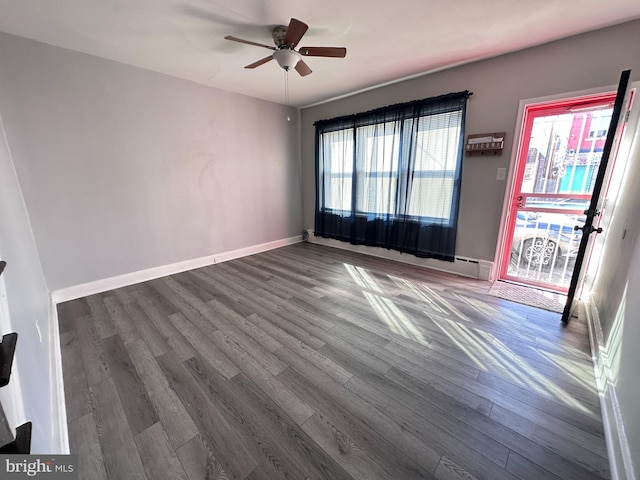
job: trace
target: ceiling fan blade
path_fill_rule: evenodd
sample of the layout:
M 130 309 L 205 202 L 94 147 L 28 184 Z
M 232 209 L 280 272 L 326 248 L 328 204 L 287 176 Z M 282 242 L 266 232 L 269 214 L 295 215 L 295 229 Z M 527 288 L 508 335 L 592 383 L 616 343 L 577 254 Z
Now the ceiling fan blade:
M 264 44 L 254 42 L 242 39 L 232 36 L 225 36 L 224 39 L 229 40 L 237 42 L 255 46 L 267 48 L 272 50 L 276 50 L 276 48 L 275 47 Z
M 310 68 L 304 61 L 301 60 L 296 64 L 295 69 L 300 75 L 301 76 L 305 76 L 313 72 Z
M 344 58 L 346 55 L 346 48 L 342 47 L 302 47 L 299 49 L 299 53 L 304 56 L 329 57 Z
M 292 18 L 290 22 L 284 39 L 284 43 L 295 47 L 299 42 L 308 29 L 308 25 L 294 18 Z
M 272 56 L 268 56 L 251 64 L 244 67 L 244 68 L 248 69 L 252 69 L 264 64 L 272 60 L 273 58 Z

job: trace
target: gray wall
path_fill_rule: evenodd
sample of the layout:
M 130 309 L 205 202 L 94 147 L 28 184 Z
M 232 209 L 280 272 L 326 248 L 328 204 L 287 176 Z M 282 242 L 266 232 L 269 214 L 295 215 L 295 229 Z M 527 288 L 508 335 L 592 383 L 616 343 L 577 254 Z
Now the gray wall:
M 299 144 L 299 126 L 297 111 L 283 106 L 194 84 L 186 81 L 6 34 L 0 34 L 0 109 L 49 289 L 54 290 L 295 236 L 302 232 Z
M 638 379 L 638 367 L 640 363 L 640 320 L 640 294 L 640 244 L 636 230 L 633 252 L 631 258 L 631 268 L 627 286 L 627 294 L 625 308 L 623 314 L 623 322 L 622 330 L 624 334 L 620 338 L 619 345 L 614 345 L 607 338 L 607 343 L 614 349 L 619 348 L 620 352 L 619 370 L 615 372 L 617 376 L 615 385 L 623 419 L 626 435 L 634 465 L 636 478 L 640 478 L 640 410 L 639 406 L 640 392 L 640 383 Z M 635 196 L 636 207 L 640 208 L 640 195 Z M 612 317 L 605 317 L 609 312 L 601 312 L 601 318 L 607 318 L 610 323 Z M 635 179 L 640 182 L 640 175 L 637 171 Z M 640 164 L 640 153 L 636 157 L 636 162 Z M 636 214 L 636 226 L 639 223 Z M 603 286 L 603 290 L 608 290 Z
M 9 35 L 0 32 L 0 114 L 6 135 L 0 130 L 0 258 L 9 262 L 0 284 L 0 302 L 6 301 L 9 318 L 0 315 L 0 333 L 16 330 L 19 336 L 14 380 L 0 395 L 14 429 L 20 421 L 34 422 L 33 452 L 62 452 L 64 420 L 57 416 L 60 399 L 55 370 L 60 364 L 55 349 L 56 330 L 49 292 L 115 276 L 301 235 L 302 227 L 301 170 L 299 156 L 299 118 L 296 110 Z
M 485 260 L 494 260 L 506 182 L 495 180 L 497 167 L 508 167 L 520 100 L 617 84 L 621 70 L 633 68 L 632 79 L 640 79 L 640 20 L 626 24 L 578 36 L 522 51 L 432 74 L 337 101 L 302 110 L 302 148 L 305 228 L 313 228 L 315 201 L 314 152 L 314 121 L 364 111 L 383 106 L 437 95 L 455 91 L 470 90 L 473 94 L 469 101 L 466 128 L 467 133 L 507 131 L 504 153 L 497 157 L 464 157 L 458 237 L 456 255 Z M 439 262 L 439 268 L 448 269 L 447 262 Z
M 507 139 L 504 155 L 493 158 L 464 157 L 457 255 L 493 261 L 498 238 L 500 219 L 506 184 L 495 180 L 496 168 L 509 166 L 519 100 L 616 85 L 622 70 L 632 69 L 631 81 L 640 79 L 640 20 L 628 23 L 422 77 L 302 111 L 302 134 L 304 213 L 305 228 L 313 228 L 315 201 L 314 152 L 314 121 L 367 110 L 380 106 L 467 89 L 474 92 L 468 103 L 467 133 L 480 133 L 507 130 Z M 640 193 L 637 187 L 640 182 L 640 140 L 639 136 L 626 176 L 627 183 L 619 200 L 603 254 L 602 267 L 592 292 L 602 325 L 606 349 L 611 358 L 612 378 L 621 409 L 632 458 L 640 459 L 640 422 L 638 368 L 640 364 L 640 296 Z M 446 269 L 448 265 L 440 261 L 440 267 Z
M 32 452 L 39 453 L 58 451 L 54 440 L 55 410 L 54 404 L 57 400 L 55 386 L 50 377 L 51 336 L 53 332 L 49 307 L 49 296 L 29 220 L 4 134 L 0 117 L 0 258 L 8 263 L 0 281 L 0 336 L 16 330 L 19 334 L 10 384 L 0 390 L 0 399 L 13 432 L 18 425 L 28 421 L 33 422 Z

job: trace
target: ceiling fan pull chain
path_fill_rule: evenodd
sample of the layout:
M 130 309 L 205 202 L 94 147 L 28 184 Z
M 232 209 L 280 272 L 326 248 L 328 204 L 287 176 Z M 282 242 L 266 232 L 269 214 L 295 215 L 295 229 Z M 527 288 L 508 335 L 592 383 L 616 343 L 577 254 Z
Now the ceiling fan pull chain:
M 289 105 L 289 98 L 288 71 L 284 70 L 284 74 L 285 92 L 285 106 L 288 107 Z

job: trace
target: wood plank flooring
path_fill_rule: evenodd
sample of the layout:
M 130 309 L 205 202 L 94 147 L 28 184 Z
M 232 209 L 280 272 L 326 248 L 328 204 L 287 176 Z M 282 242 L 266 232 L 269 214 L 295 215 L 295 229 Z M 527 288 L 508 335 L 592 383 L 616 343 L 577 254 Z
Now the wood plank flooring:
M 79 454 L 80 479 L 337 479 L 428 479 L 451 480 L 607 479 L 609 468 L 586 327 L 578 318 L 563 329 L 558 315 L 485 295 L 491 284 L 330 248 L 303 243 L 60 304 L 58 310 L 71 453 Z

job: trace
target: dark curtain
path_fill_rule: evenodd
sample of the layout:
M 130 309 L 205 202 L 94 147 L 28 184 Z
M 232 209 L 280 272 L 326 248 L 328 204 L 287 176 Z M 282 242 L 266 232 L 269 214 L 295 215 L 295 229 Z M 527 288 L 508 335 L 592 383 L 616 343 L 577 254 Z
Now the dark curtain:
M 454 261 L 460 189 L 466 103 L 470 92 L 464 91 L 403 104 L 390 106 L 368 112 L 316 122 L 316 202 L 315 235 L 365 245 L 389 248 L 421 257 L 434 258 L 449 261 Z

